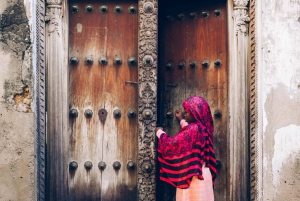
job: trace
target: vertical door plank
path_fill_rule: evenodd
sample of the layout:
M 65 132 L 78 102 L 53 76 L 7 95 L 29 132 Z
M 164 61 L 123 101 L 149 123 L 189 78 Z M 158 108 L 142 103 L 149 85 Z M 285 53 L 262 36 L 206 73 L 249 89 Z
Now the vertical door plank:
M 164 81 L 160 81 L 160 91 L 162 91 L 162 98 L 170 96 L 170 108 L 181 108 L 182 101 L 191 96 L 195 95 L 199 95 L 207 100 L 213 114 L 216 110 L 220 110 L 222 114 L 221 118 L 213 117 L 215 129 L 214 136 L 214 145 L 216 153 L 216 158 L 221 161 L 222 166 L 219 170 L 215 188 L 215 200 L 226 200 L 227 172 L 227 123 L 226 119 L 227 111 L 228 70 L 227 61 L 227 27 L 226 0 L 217 0 L 213 1 L 189 1 L 189 4 L 185 1 L 175 1 L 177 2 L 165 1 L 160 3 L 160 16 L 159 27 L 160 39 L 162 48 L 160 54 L 160 65 L 159 73 L 163 74 Z M 178 59 L 174 63 L 183 58 L 186 62 L 185 73 L 179 72 L 177 66 L 172 73 L 164 70 L 164 64 L 169 58 Z M 172 126 L 178 124 L 174 117 L 173 124 L 167 125 L 165 130 L 172 135 L 176 134 L 179 130 L 179 126 Z M 161 200 L 172 200 L 171 196 L 163 193 L 165 192 L 172 193 L 171 187 L 165 187 L 158 196 Z M 166 82 L 177 82 L 182 83 L 177 89 L 170 92 L 167 91 L 165 86 Z M 165 20 L 167 14 L 173 14 L 174 20 L 170 23 Z M 218 59 L 222 60 L 222 66 L 218 68 L 214 66 L 214 62 Z M 181 13 L 185 13 L 185 19 L 181 21 L 177 20 L 177 15 Z M 190 68 L 189 63 L 193 61 L 197 62 L 197 68 Z M 197 18 L 191 19 L 189 15 L 192 12 L 197 12 Z M 206 60 L 210 63 L 207 68 L 203 68 L 202 63 Z M 220 10 L 221 14 L 218 18 L 215 15 L 215 10 Z M 209 15 L 206 19 L 202 14 L 203 11 L 207 11 Z M 166 119 L 164 108 L 164 113 L 162 119 Z

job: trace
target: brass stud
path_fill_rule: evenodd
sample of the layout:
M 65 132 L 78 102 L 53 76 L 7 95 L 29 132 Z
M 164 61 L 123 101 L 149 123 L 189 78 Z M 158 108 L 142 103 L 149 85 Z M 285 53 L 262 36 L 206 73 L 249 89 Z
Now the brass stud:
M 99 7 L 100 11 L 103 13 L 107 13 L 108 11 L 108 7 L 105 5 L 103 5 Z
M 76 13 L 80 10 L 79 9 L 78 5 L 72 5 L 71 7 L 71 11 L 72 13 Z
M 134 14 L 136 13 L 136 7 L 132 5 L 128 7 L 128 9 L 129 13 Z
M 133 161 L 129 161 L 127 164 L 127 169 L 130 170 L 134 170 L 136 165 L 135 164 Z
M 121 110 L 117 109 L 116 108 L 113 112 L 114 117 L 116 118 L 120 118 L 121 116 Z
M 189 15 L 191 19 L 195 19 L 197 17 L 197 13 L 195 12 L 191 12 Z
M 196 61 L 192 61 L 191 63 L 190 61 L 190 67 L 192 68 L 196 68 L 197 66 L 197 62 Z
M 181 69 L 185 68 L 186 64 L 185 65 L 185 61 L 179 61 L 178 64 L 178 68 Z
M 77 65 L 79 62 L 78 58 L 76 57 L 71 57 L 70 59 L 70 63 L 73 65 Z
M 75 109 L 71 109 L 69 112 L 69 116 L 73 118 L 79 117 L 78 116 L 78 111 Z
M 135 58 L 134 57 L 130 57 L 128 60 L 128 64 L 131 66 L 135 66 L 137 62 Z
M 108 62 L 106 57 L 102 57 L 99 59 L 99 63 L 102 65 L 106 65 Z
M 174 19 L 175 18 L 171 15 L 167 15 L 166 19 L 170 22 L 172 22 Z
M 93 111 L 91 109 L 87 109 L 87 111 L 86 109 L 84 113 L 86 118 L 91 118 L 93 115 Z
M 92 13 L 93 11 L 93 6 L 90 4 L 85 7 L 85 8 L 88 13 Z
M 221 11 L 220 10 L 216 10 L 214 11 L 215 17 L 220 17 L 221 13 Z
M 69 163 L 69 169 L 72 170 L 76 170 L 78 167 L 78 163 L 75 161 L 73 161 Z
M 153 11 L 154 7 L 153 3 L 149 2 L 146 2 L 143 7 L 145 12 L 147 13 L 151 13 Z
M 204 18 L 208 18 L 209 14 L 209 12 L 208 11 L 204 11 L 201 13 Z
M 222 66 L 222 61 L 219 59 L 217 59 L 217 61 L 216 59 L 214 63 L 215 67 L 217 67 L 218 68 Z
M 93 65 L 93 59 L 89 57 L 87 57 L 86 60 L 85 60 L 87 65 L 89 66 Z
M 106 163 L 102 161 L 98 163 L 98 167 L 100 170 L 104 170 L 106 167 Z
M 168 113 L 166 115 L 168 119 L 169 117 L 169 119 L 174 117 L 173 112 L 174 111 L 170 110 L 166 112 Z
M 220 110 L 216 110 L 214 113 L 214 117 L 218 119 L 222 117 L 222 112 Z
M 93 165 L 91 161 L 86 161 L 88 162 L 85 162 L 84 166 L 86 170 L 88 170 L 92 169 Z
M 182 19 L 183 21 L 185 17 L 184 13 L 181 13 L 177 15 L 178 20 L 182 21 Z
M 114 64 L 119 66 L 120 64 L 121 66 L 122 62 L 121 58 L 117 57 L 114 59 Z
M 119 5 L 118 5 L 114 7 L 115 13 L 120 14 L 122 11 L 122 7 Z
M 168 62 L 166 65 L 166 69 L 168 70 L 172 70 L 174 67 L 174 63 L 172 62 Z
M 113 164 L 113 168 L 116 170 L 119 170 L 121 167 L 121 163 L 119 161 L 115 161 Z
M 209 67 L 209 62 L 210 61 L 206 60 L 202 62 L 202 67 L 206 69 L 207 68 Z
M 136 112 L 133 110 L 129 110 L 128 112 L 128 116 L 129 118 L 133 118 L 136 117 Z

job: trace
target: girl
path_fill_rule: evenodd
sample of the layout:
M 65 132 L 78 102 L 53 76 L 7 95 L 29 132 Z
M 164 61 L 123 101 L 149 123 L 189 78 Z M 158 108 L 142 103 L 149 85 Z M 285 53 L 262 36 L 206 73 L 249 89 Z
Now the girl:
M 160 127 L 156 128 L 156 134 L 159 139 L 158 144 L 158 159 L 161 165 L 160 172 L 160 179 L 176 187 L 176 201 L 214 201 L 213 189 L 214 181 L 216 177 L 216 161 L 213 146 L 213 132 L 214 130 L 212 116 L 208 103 L 202 98 L 198 96 L 192 96 L 182 103 L 185 112 L 184 116 L 180 110 L 176 111 L 176 117 L 180 122 L 182 129 L 173 137 L 168 136 Z

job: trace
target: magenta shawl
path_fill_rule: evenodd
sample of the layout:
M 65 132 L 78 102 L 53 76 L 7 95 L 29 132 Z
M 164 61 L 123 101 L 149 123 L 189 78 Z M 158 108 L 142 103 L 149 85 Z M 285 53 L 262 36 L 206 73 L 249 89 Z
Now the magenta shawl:
M 171 137 L 166 134 L 162 134 L 158 142 L 158 159 L 160 163 L 160 179 L 178 188 L 188 188 L 193 176 L 197 175 L 200 180 L 203 180 L 202 171 L 202 165 L 205 163 L 210 170 L 212 175 L 213 184 L 216 177 L 216 161 L 213 146 L 213 132 L 214 130 L 212 116 L 208 103 L 202 98 L 198 96 L 194 96 L 185 100 L 182 104 L 186 111 L 191 113 L 196 121 L 191 123 L 180 130 L 175 136 Z

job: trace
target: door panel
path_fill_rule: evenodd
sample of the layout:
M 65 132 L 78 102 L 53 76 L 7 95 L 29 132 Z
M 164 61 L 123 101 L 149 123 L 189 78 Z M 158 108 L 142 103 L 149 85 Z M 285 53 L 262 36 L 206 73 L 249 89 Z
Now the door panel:
M 215 131 L 214 134 L 214 145 L 217 160 L 219 160 L 222 167 L 219 166 L 215 189 L 215 200 L 226 201 L 227 172 L 227 123 L 226 119 L 227 109 L 227 98 L 228 82 L 227 75 L 228 71 L 227 60 L 227 24 L 226 1 L 222 0 L 208 1 L 198 1 L 194 0 L 188 1 L 178 0 L 176 1 L 162 1 L 159 5 L 159 51 L 159 87 L 160 95 L 159 99 L 161 103 L 159 110 L 160 114 L 159 120 L 168 134 L 174 135 L 179 131 L 180 127 L 178 122 L 175 117 L 175 109 L 182 109 L 182 102 L 187 98 L 194 95 L 199 95 L 206 99 L 210 106 L 213 115 Z M 158 200 L 173 200 L 175 193 L 175 189 L 164 183 L 158 182 Z M 177 65 L 183 60 L 186 66 Z M 169 62 L 172 62 L 174 66 L 170 68 Z M 196 62 L 196 66 L 190 65 L 192 62 Z M 170 111 L 174 113 L 171 115 Z
M 128 0 L 122 1 L 100 1 L 92 0 L 88 1 L 70 0 L 69 15 L 69 56 L 70 60 L 69 71 L 69 103 L 70 112 L 69 133 L 70 140 L 69 147 L 69 160 L 70 164 L 69 181 L 69 200 L 136 200 L 137 195 L 136 180 L 136 167 L 127 168 L 128 161 L 132 164 L 137 164 L 137 119 L 135 115 L 137 110 L 137 72 L 137 63 L 127 63 L 130 57 L 137 59 L 137 29 L 138 23 L 137 12 L 130 13 L 128 7 L 133 6 L 137 7 L 137 1 Z M 98 165 L 101 161 L 106 163 L 105 169 L 101 170 Z M 99 58 L 106 58 L 107 64 L 99 62 Z M 71 164 L 73 160 L 79 166 L 75 169 Z M 86 58 L 92 58 L 93 64 L 88 64 Z M 100 7 L 104 5 L 108 7 L 106 11 Z M 121 63 L 117 63 L 117 58 L 121 59 Z M 120 14 L 116 6 L 120 6 Z M 76 109 L 79 116 L 74 115 Z M 90 170 L 90 164 L 85 162 L 93 163 Z M 75 56 L 78 60 L 78 64 L 76 64 Z M 130 116 L 128 111 L 133 111 Z M 88 108 L 92 113 L 88 113 Z

